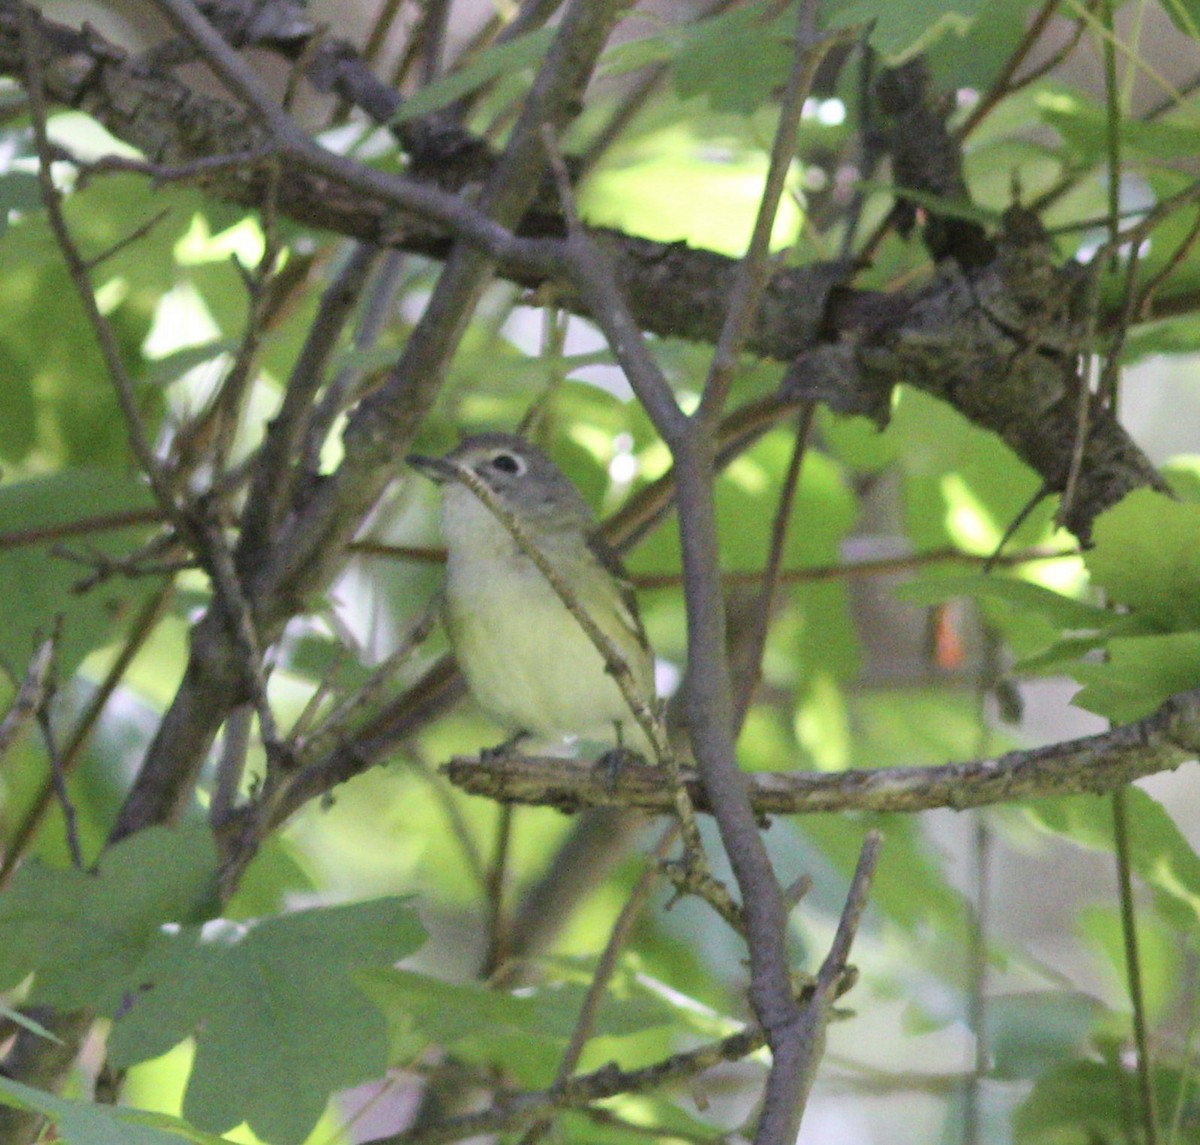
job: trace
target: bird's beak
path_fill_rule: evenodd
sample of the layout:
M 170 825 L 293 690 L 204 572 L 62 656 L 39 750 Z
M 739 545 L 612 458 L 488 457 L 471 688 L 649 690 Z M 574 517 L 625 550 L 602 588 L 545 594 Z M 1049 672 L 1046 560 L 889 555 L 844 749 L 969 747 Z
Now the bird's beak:
M 414 454 L 409 454 L 406 458 L 407 463 L 412 467 L 436 483 L 440 484 L 454 479 L 457 470 L 451 463 L 440 457 L 432 457 Z

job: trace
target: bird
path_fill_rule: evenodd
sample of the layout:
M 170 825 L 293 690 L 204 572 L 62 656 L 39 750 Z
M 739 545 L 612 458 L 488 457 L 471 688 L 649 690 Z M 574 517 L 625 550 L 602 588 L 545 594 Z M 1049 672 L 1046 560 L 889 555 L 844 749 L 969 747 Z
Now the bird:
M 441 525 L 448 557 L 442 612 L 455 655 L 475 702 L 510 735 L 495 751 L 503 752 L 528 735 L 547 742 L 575 738 L 645 752 L 650 744 L 603 655 L 547 577 L 491 508 L 463 481 L 460 467 L 465 467 L 486 486 L 570 588 L 574 598 L 623 659 L 636 693 L 652 712 L 655 708 L 655 665 L 631 585 L 617 555 L 596 533 L 597 521 L 574 483 L 540 448 L 511 433 L 489 432 L 469 436 L 442 457 L 409 454 L 408 464 L 442 487 Z

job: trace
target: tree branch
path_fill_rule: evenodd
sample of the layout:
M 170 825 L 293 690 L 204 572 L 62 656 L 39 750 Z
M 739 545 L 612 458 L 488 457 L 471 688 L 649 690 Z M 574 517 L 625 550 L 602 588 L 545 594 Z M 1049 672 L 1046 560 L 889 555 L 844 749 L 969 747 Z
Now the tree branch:
M 1027 396 L 1047 387 L 1024 376 L 1029 366 L 1005 375 L 1016 350 L 1043 343 L 1047 333 L 1045 301 L 1036 307 L 1041 336 L 1027 318 L 1010 327 L 1016 338 L 1001 339 L 993 330 L 967 354 L 962 331 L 979 325 L 966 316 L 962 278 L 945 269 L 933 285 L 914 295 L 860 293 L 841 286 L 851 267 L 841 261 L 774 270 L 766 285 L 762 305 L 746 336 L 746 351 L 781 361 L 800 359 L 789 377 L 803 381 L 805 393 L 846 412 L 881 413 L 893 386 L 904 381 L 947 401 L 976 424 L 998 433 L 1057 493 L 1063 486 L 1070 435 L 1054 405 L 1034 407 Z M 537 237 L 563 234 L 562 218 L 540 198 L 515 228 L 517 236 L 453 192 L 486 177 L 496 161 L 487 146 L 436 116 L 403 130 L 412 176 L 400 181 L 369 169 L 354 174 L 339 160 L 337 181 L 301 164 L 279 188 L 278 211 L 296 221 L 373 243 L 444 259 L 456 234 L 496 257 L 498 272 L 517 284 L 535 289 L 560 274 L 559 244 Z M 193 90 L 176 78 L 130 57 L 93 31 L 77 31 L 37 17 L 48 99 L 88 111 L 113 132 L 164 164 L 184 165 L 238 154 L 269 155 L 273 143 L 254 114 Z M 660 335 L 716 342 L 737 271 L 737 260 L 677 243 L 667 244 L 593 228 L 588 232 L 613 264 L 615 278 L 640 329 Z M 1068 526 L 1084 537 L 1093 516 L 1153 477 L 1153 468 L 1112 415 L 1101 412 L 1090 423 L 1087 460 L 1100 485 L 1081 491 Z M 335 43 L 328 54 L 315 47 L 310 79 L 356 93 L 361 107 L 385 121 L 398 105 L 393 92 L 384 100 L 351 45 Z M 262 201 L 264 180 L 257 167 L 218 164 L 202 173 L 208 194 L 252 207 Z M 316 33 L 311 24 L 282 19 L 292 7 L 282 4 L 275 31 L 254 41 L 299 59 Z M 1072 294 L 1070 266 L 1060 271 L 1047 244 L 1039 255 L 1038 273 L 1047 286 L 1042 297 L 1060 302 Z M 0 9 L 0 75 L 23 75 L 15 20 L 9 10 Z M 244 23 L 268 17 L 234 0 L 225 2 Z M 586 305 L 578 291 L 566 289 L 558 303 L 577 312 Z M 987 264 L 973 272 L 992 293 L 998 268 Z M 1037 365 L 1043 375 L 1056 369 L 1051 360 Z M 202 5 L 213 19 L 214 0 Z
M 1176 768 L 1200 754 L 1200 689 L 1174 695 L 1150 716 L 1102 733 L 996 757 L 939 766 L 856 770 L 837 773 L 789 772 L 756 772 L 747 776 L 752 807 L 758 816 L 839 812 L 913 812 L 942 807 L 960 809 L 1041 797 L 1110 792 L 1140 777 Z M 622 770 L 615 788 L 606 788 L 600 778 L 556 758 L 515 757 L 484 765 L 472 757 L 457 757 L 442 768 L 452 782 L 468 792 L 503 801 L 553 806 L 570 813 L 589 807 L 617 806 L 649 813 L 669 813 L 672 803 L 659 770 L 634 764 Z M 688 776 L 689 786 L 697 811 L 712 814 L 712 808 L 696 776 Z

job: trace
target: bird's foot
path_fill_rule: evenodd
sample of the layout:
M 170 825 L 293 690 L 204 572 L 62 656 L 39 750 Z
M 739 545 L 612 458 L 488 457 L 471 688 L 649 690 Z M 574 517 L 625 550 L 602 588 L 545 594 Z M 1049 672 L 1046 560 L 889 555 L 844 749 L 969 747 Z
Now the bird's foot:
M 512 756 L 518 743 L 530 734 L 523 730 L 515 733 L 500 743 L 490 748 L 481 748 L 479 752 L 480 762 L 484 764 L 497 764 L 503 762 Z
M 604 752 L 594 763 L 593 768 L 602 779 L 606 792 L 610 795 L 615 794 L 621 772 L 626 766 L 646 763 L 642 754 L 623 746 L 618 746 Z

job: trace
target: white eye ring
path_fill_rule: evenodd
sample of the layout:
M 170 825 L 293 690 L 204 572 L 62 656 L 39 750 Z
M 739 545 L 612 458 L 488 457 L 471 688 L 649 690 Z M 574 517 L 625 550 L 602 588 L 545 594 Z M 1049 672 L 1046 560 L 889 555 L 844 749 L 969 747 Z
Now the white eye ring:
M 523 459 L 510 452 L 504 451 L 496 453 L 490 460 L 491 467 L 507 474 L 519 476 L 525 473 L 527 467 Z

